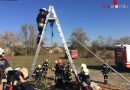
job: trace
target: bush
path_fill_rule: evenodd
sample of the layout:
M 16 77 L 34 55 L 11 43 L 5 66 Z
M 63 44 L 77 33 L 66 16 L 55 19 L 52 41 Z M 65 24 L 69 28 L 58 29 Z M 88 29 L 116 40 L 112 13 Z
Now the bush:
M 109 59 L 114 58 L 114 56 L 112 52 L 108 51 L 105 53 L 105 58 Z
M 18 56 L 22 56 L 27 55 L 27 49 L 22 47 L 18 47 L 14 49 L 15 55 Z
M 27 50 L 27 55 L 35 55 L 36 49 L 36 47 L 28 47 Z
M 25 48 L 27 47 L 18 46 L 17 47 L 13 47 L 13 49 L 12 49 L 15 54 L 13 55 L 17 56 L 21 56 L 30 55 L 34 55 L 36 50 L 36 47 L 29 47 Z

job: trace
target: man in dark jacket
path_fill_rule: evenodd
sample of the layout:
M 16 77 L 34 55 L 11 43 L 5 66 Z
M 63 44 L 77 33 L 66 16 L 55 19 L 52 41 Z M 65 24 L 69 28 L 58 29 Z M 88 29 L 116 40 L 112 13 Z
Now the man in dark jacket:
M 36 19 L 39 33 L 38 36 L 37 41 L 37 45 L 39 43 L 40 39 L 43 29 L 45 23 L 46 17 L 48 13 L 48 12 L 45 8 L 41 8 L 39 11 L 39 13 Z
M 108 82 L 108 75 L 110 71 L 110 68 L 107 66 L 109 65 L 103 64 L 102 68 L 102 72 L 104 76 L 104 84 L 107 84 Z M 105 62 L 108 63 L 107 59 Z
M 42 80 L 43 78 L 43 70 L 41 65 L 38 65 L 38 69 L 37 67 L 36 70 L 35 70 L 33 75 L 34 75 L 35 80 Z
M 3 49 L 1 47 L 0 49 L 0 90 L 2 90 L 2 79 L 5 79 L 6 77 L 4 73 L 4 72 L 6 68 L 10 67 L 9 63 L 8 62 L 4 57 L 5 54 Z
M 55 69 L 55 84 L 57 85 L 54 85 L 58 88 L 63 88 L 64 86 L 62 85 L 64 85 L 63 81 L 64 79 L 63 75 L 64 77 L 64 67 L 62 63 L 62 60 L 60 59 L 56 62 Z

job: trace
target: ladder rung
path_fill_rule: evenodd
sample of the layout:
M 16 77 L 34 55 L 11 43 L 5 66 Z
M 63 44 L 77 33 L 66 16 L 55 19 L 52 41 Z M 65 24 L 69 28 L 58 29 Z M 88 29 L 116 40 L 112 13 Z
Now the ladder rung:
M 48 18 L 48 22 L 53 22 L 57 19 L 54 18 Z

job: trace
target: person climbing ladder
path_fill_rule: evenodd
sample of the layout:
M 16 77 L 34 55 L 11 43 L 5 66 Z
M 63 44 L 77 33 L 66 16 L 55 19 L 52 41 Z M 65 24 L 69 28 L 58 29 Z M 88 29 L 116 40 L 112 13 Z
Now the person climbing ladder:
M 45 9 L 47 8 L 42 8 L 40 9 L 39 10 L 39 14 L 38 14 L 36 19 L 39 33 L 38 36 L 37 40 L 37 44 L 39 44 L 39 43 L 43 29 L 45 22 L 47 14 L 50 13 Z

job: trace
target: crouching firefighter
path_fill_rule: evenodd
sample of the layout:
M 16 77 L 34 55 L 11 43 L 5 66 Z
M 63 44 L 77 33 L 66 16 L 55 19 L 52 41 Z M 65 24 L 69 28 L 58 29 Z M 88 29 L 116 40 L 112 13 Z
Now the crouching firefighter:
M 29 75 L 28 77 L 28 72 L 27 68 L 21 68 L 20 70 L 20 68 L 17 70 L 9 70 L 7 73 L 7 82 L 6 86 L 4 90 L 35 90 L 35 88 L 31 85 L 33 84 L 29 83 L 28 79 Z
M 107 84 L 108 82 L 108 77 L 110 70 L 109 66 L 107 65 L 105 65 L 109 63 L 108 62 L 106 59 L 105 62 L 106 64 L 103 64 L 102 69 L 102 71 L 101 71 L 104 77 L 104 84 Z
M 47 8 L 41 8 L 39 11 L 39 13 L 36 19 L 39 33 L 38 36 L 37 40 L 37 44 L 39 44 L 39 43 L 43 29 L 45 23 L 46 17 L 48 13 L 49 12 L 45 9 Z
M 79 73 L 79 77 L 81 81 L 81 82 L 82 86 L 81 84 L 83 90 L 89 90 L 90 86 L 90 80 L 89 71 L 86 65 L 87 64 L 81 64 L 80 69 L 81 67 L 81 72 Z

